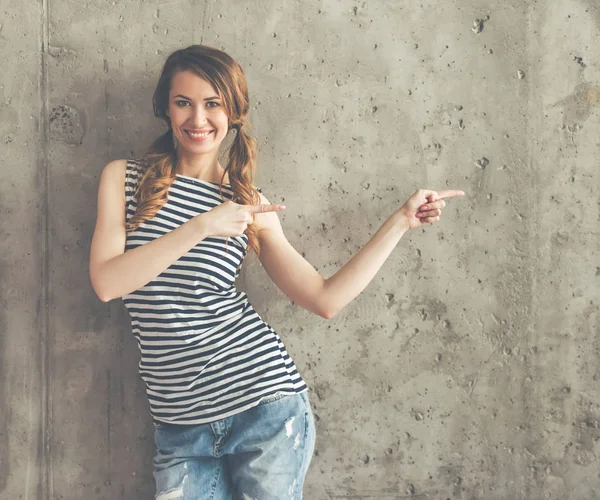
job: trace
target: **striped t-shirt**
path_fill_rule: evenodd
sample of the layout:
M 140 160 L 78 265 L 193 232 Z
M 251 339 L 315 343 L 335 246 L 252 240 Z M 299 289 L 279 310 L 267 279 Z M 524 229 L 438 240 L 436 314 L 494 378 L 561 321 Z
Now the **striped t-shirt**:
M 254 310 L 245 293 L 235 289 L 235 282 L 247 250 L 247 235 L 236 237 L 208 236 L 143 287 L 123 297 L 141 354 L 138 371 L 145 383 L 152 416 L 155 421 L 178 424 L 198 424 L 207 423 L 239 413 L 258 404 L 261 398 L 279 393 L 294 394 L 304 392 L 307 388 L 277 333 Z M 168 201 L 154 217 L 143 222 L 136 230 L 127 233 L 125 251 L 131 250 L 169 232 L 197 215 L 208 211 L 222 203 L 218 184 L 178 174 L 168 191 Z M 142 162 L 129 159 L 126 171 L 126 219 L 130 220 L 136 209 L 135 189 L 144 169 Z M 224 184 L 222 190 L 225 199 L 232 199 L 233 195 L 230 185 Z

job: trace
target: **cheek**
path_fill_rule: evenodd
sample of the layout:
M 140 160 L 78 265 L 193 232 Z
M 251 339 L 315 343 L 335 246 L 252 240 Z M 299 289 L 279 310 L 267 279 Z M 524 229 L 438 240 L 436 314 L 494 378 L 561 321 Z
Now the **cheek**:
M 171 105 L 168 110 L 169 112 L 171 122 L 181 124 L 193 116 L 194 112 L 193 108 L 190 106 L 181 106 Z
M 185 118 L 181 115 L 183 115 L 182 110 L 181 108 L 171 107 L 169 110 L 169 114 L 171 122 L 174 123 L 179 123 Z
M 229 124 L 229 119 L 226 113 L 223 113 L 221 117 L 221 125 L 226 129 L 228 128 Z

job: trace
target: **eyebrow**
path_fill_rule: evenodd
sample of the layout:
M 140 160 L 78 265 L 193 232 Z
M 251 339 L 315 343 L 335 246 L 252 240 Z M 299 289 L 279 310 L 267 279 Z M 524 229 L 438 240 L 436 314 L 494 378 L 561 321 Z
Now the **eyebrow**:
M 217 100 L 221 99 L 217 96 L 212 96 L 214 97 L 210 97 L 203 99 L 206 101 L 213 100 Z M 180 97 L 191 101 L 192 99 L 186 96 L 181 94 L 177 94 L 174 98 Z

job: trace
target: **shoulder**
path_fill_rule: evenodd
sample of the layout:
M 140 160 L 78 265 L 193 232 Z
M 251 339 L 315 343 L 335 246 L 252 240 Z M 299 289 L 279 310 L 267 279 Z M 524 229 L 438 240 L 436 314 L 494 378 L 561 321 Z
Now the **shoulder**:
M 140 160 L 132 159 L 118 159 L 110 162 L 104 167 L 104 171 L 109 175 L 118 175 L 130 177 L 137 177 L 144 173 L 147 168 L 146 164 Z
M 103 169 L 100 177 L 99 188 L 99 196 L 103 198 L 110 197 L 112 200 L 116 194 L 120 198 L 125 199 L 125 191 L 123 188 L 126 182 L 126 178 L 127 160 L 113 160 L 106 165 Z
M 261 189 L 257 187 L 256 188 L 258 191 L 261 205 L 262 204 L 267 204 L 271 203 L 269 201 L 263 193 Z
M 103 169 L 101 176 L 101 184 L 111 183 L 110 184 L 124 183 L 126 178 L 128 167 L 128 160 L 120 159 L 122 160 L 114 160 L 108 163 Z
M 103 172 L 103 176 L 105 175 L 113 177 L 114 176 L 118 176 L 122 175 L 124 177 L 126 173 L 127 167 L 130 160 L 120 159 L 118 160 L 114 160 L 108 163 L 104 168 Z
M 116 217 L 115 213 L 120 216 L 122 209 L 126 202 L 126 189 L 124 189 L 126 182 L 126 178 L 127 160 L 113 160 L 104 167 L 101 174 L 98 191 L 98 210 L 99 216 L 111 218 Z
M 119 159 L 109 162 L 104 168 L 102 174 L 101 182 L 108 182 L 113 183 L 121 188 L 124 184 L 129 188 L 134 188 L 141 178 L 147 167 L 144 163 L 139 160 L 127 159 Z

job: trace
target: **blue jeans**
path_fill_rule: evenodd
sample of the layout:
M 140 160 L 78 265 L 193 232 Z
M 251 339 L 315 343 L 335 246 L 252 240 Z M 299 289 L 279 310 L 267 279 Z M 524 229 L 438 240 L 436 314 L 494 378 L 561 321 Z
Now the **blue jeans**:
M 157 493 L 156 500 L 263 500 L 302 499 L 302 491 L 306 474 L 314 451 L 316 432 L 308 395 L 304 392 L 296 395 L 278 394 L 264 398 L 258 405 L 235 415 L 208 424 L 184 425 L 155 423 L 155 440 L 157 452 L 153 462 Z

